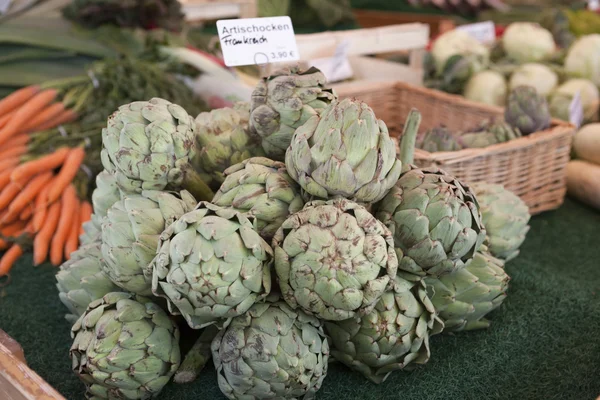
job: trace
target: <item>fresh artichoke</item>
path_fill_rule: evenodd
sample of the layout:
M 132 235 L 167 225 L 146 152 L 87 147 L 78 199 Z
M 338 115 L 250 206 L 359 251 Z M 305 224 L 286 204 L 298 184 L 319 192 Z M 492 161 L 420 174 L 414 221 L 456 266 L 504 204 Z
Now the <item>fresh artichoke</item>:
M 458 138 L 459 143 L 465 148 L 482 148 L 516 139 L 522 136 L 519 130 L 502 121 L 486 121 L 477 128 L 468 132 L 461 133 Z
M 295 132 L 290 146 L 286 154 L 286 165 L 288 172 L 308 194 L 323 199 L 341 196 L 360 203 L 369 203 L 377 201 L 384 197 L 397 180 L 401 172 L 401 162 L 396 159 L 396 147 L 389 135 L 385 123 L 377 119 L 373 111 L 366 103 L 353 99 L 345 99 L 330 105 L 320 116 L 314 116 Z
M 425 283 L 421 278 L 411 274 L 400 273 L 395 278 L 393 288 L 382 296 L 373 311 L 359 319 L 349 319 L 342 321 L 326 321 L 325 326 L 330 339 L 332 357 L 364 375 L 375 383 L 382 383 L 393 371 L 412 368 L 419 364 L 425 364 L 430 358 L 429 337 L 440 332 L 443 326 L 430 299 L 428 298 Z
M 504 116 L 507 123 L 516 128 L 524 135 L 526 135 L 546 129 L 550 126 L 551 118 L 548 104 L 545 98 L 537 93 L 535 89 L 529 86 L 518 86 L 510 92 Z
M 153 269 L 152 288 L 154 294 L 167 299 L 170 312 L 174 314 L 181 313 L 192 328 L 199 329 L 219 322 L 224 319 L 242 315 L 255 303 L 268 295 L 271 287 L 271 276 L 272 250 L 254 229 L 249 219 L 242 214 L 230 208 L 223 208 L 203 201 L 192 211 L 184 215 L 164 231 L 161 236 L 157 255 L 151 264 Z
M 516 257 L 519 253 L 519 248 L 525 240 L 529 227 L 528 223 L 530 219 L 530 215 L 528 207 L 517 195 L 498 184 L 481 183 L 473 184 L 472 188 L 476 195 L 479 202 L 482 216 L 482 221 L 488 236 L 487 240 L 490 253 L 496 257 L 508 261 Z
M 345 199 L 337 199 L 328 201 L 316 201 L 308 203 L 303 210 L 290 216 L 282 225 L 273 239 L 273 245 L 275 256 L 275 268 L 284 300 L 293 308 L 301 307 L 306 311 L 326 320 L 341 320 L 369 313 L 394 279 L 398 265 L 391 232 L 371 215 L 364 207 Z
M 198 131 L 196 136 L 199 152 L 197 158 L 201 177 L 213 190 L 217 190 L 224 180 L 223 172 L 229 167 L 253 156 L 260 156 L 264 154 L 258 136 L 250 133 L 248 129 L 249 113 L 249 103 L 238 103 L 232 108 L 223 108 L 201 113 L 196 119 Z
M 97 227 L 101 227 L 102 220 L 106 215 L 109 208 L 118 201 L 122 199 L 117 184 L 115 175 L 103 169 L 96 177 L 96 187 L 92 194 L 92 203 L 94 212 L 91 219 Z
M 193 169 L 191 162 L 196 155 L 195 138 L 197 129 L 195 121 L 182 107 L 159 98 L 154 98 L 149 101 L 141 101 L 123 105 L 109 118 L 107 127 L 102 130 L 103 149 L 101 154 L 103 167 L 109 172 L 115 174 L 117 184 L 124 193 L 139 193 L 143 190 L 188 190 L 199 200 L 212 198 L 213 193 L 200 178 L 198 172 Z
M 434 167 L 421 169 L 413 167 L 403 174 L 387 196 L 377 206 L 377 218 L 385 224 L 393 233 L 399 265 L 399 269 L 421 275 L 441 275 L 464 267 L 472 258 L 485 239 L 485 232 L 476 198 L 470 188 L 443 171 Z
M 457 139 L 456 135 L 449 129 L 443 126 L 433 128 L 424 133 L 418 140 L 417 147 L 428 152 L 434 152 L 455 151 L 463 149 L 463 147 Z
M 145 298 L 122 292 L 112 292 L 91 303 L 88 309 L 75 323 L 72 328 L 73 343 L 70 350 L 73 369 L 87 387 L 87 396 L 91 399 L 148 399 L 156 397 L 178 368 L 180 362 L 179 331 L 177 327 L 160 307 Z
M 93 243 L 97 241 L 101 241 L 102 237 L 101 232 L 101 225 L 93 220 L 90 220 L 82 224 L 82 228 L 83 232 L 79 237 L 79 242 L 80 246 L 82 246 Z
M 490 322 L 484 317 L 493 310 L 500 306 L 506 297 L 506 292 L 508 288 L 509 277 L 503 269 L 504 263 L 487 252 L 484 245 L 481 250 L 475 254 L 472 261 L 464 268 L 437 278 L 428 276 L 425 280 L 431 300 L 440 317 L 444 322 L 444 331 L 457 331 L 489 328 Z
M 313 399 L 321 386 L 328 370 L 329 350 L 328 340 L 323 331 L 322 322 L 313 316 L 308 315 L 300 310 L 293 310 L 285 303 L 280 301 L 255 304 L 247 313 L 232 319 L 226 329 L 222 330 L 212 342 L 213 360 L 217 371 L 219 388 L 228 399 Z
M 455 54 L 447 59 L 441 75 L 442 85 L 440 89 L 448 93 L 459 94 L 463 92 L 468 82 L 477 70 L 479 59 L 475 56 Z
M 73 324 L 87 308 L 89 304 L 93 301 L 101 298 L 108 293 L 120 291 L 119 287 L 114 284 L 102 270 L 102 265 L 101 242 L 97 241 L 80 247 L 77 251 L 73 252 L 70 259 L 62 264 L 56 275 L 57 285 L 60 300 L 68 309 L 70 313 L 66 315 L 66 319 Z
M 149 265 L 155 256 L 160 235 L 171 223 L 196 206 L 196 202 L 189 192 L 181 191 L 179 196 L 168 192 L 152 191 L 148 190 L 138 194 L 124 195 L 122 200 L 114 204 L 108 211 L 102 223 L 102 253 L 105 262 L 103 266 L 104 270 L 114 283 L 126 290 L 137 294 L 146 295 L 151 294 L 151 279 Z
M 260 81 L 252 94 L 251 105 L 250 124 L 252 128 L 262 139 L 262 145 L 267 157 L 282 162 L 295 130 L 302 125 L 309 119 L 319 113 L 337 98 L 333 90 L 325 87 L 326 79 L 323 73 L 313 67 L 305 71 L 301 71 L 297 68 L 285 68 Z
M 283 163 L 260 157 L 255 157 L 244 161 L 229 168 L 225 171 L 226 179 L 211 202 L 222 207 L 231 207 L 253 218 L 259 234 L 269 242 L 277 230 L 289 215 L 301 210 L 304 204 L 298 185 L 288 174 Z

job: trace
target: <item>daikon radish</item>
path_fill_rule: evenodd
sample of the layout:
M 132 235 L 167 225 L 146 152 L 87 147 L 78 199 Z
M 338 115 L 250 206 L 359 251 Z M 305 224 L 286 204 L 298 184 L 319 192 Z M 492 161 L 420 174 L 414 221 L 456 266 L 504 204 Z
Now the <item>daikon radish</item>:
M 568 162 L 567 169 L 567 186 L 568 194 L 582 202 L 587 204 L 595 208 L 600 209 L 600 166 L 586 161 L 576 160 Z
M 600 123 L 594 123 L 583 126 L 576 134 L 573 143 L 573 149 L 577 158 L 583 160 L 600 165 Z

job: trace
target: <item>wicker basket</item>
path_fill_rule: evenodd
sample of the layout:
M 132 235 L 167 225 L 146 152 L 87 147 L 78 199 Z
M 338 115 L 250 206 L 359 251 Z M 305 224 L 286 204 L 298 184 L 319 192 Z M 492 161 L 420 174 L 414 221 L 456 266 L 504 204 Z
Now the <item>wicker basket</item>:
M 483 181 L 502 184 L 520 196 L 528 205 L 532 214 L 558 208 L 563 202 L 566 192 L 566 165 L 569 160 L 572 138 L 575 132 L 574 126 L 559 120 L 553 120 L 551 128 L 508 142 L 481 149 L 466 149 L 461 151 L 432 153 L 417 149 L 415 156 L 415 164 L 419 166 L 435 165 L 458 177 L 466 183 Z M 422 114 L 421 132 L 437 126 L 444 125 L 451 129 L 462 130 L 471 128 L 487 118 L 502 117 L 504 109 L 475 103 L 461 97 L 398 82 L 393 84 L 385 83 L 360 84 L 345 87 L 343 91 L 338 91 L 340 97 L 354 97 L 364 101 L 372 107 L 379 118 L 385 121 L 393 137 L 401 136 L 404 121 L 412 107 L 417 108 Z

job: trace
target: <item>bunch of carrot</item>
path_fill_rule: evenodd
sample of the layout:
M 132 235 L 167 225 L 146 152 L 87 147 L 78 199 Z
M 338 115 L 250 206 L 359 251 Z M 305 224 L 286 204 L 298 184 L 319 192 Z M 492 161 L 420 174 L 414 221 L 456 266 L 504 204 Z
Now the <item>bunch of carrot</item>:
M 0 276 L 6 275 L 28 246 L 33 245 L 34 265 L 40 265 L 49 257 L 52 264 L 57 266 L 77 248 L 81 225 L 90 219 L 92 208 L 89 202 L 80 200 L 72 183 L 85 157 L 84 147 L 62 147 L 32 160 L 28 160 L 28 144 L 33 133 L 56 127 L 76 119 L 77 114 L 57 100 L 58 93 L 57 89 L 43 89 L 38 86 L 31 86 L 19 90 L 0 101 L 0 250 L 6 250 L 0 261 Z

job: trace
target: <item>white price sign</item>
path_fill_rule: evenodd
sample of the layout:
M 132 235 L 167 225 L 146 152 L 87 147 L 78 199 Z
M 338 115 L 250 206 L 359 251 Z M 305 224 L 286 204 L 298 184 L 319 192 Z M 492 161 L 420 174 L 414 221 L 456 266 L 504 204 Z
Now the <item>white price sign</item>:
M 477 40 L 483 43 L 493 43 L 496 38 L 495 29 L 495 25 L 493 21 L 486 21 L 482 22 L 476 23 L 471 24 L 463 25 L 457 27 L 455 29 L 464 31 Z
M 217 20 L 217 28 L 225 64 L 230 67 L 236 66 L 295 61 L 299 59 L 298 51 L 291 19 L 287 16 L 275 17 Z
M 345 40 L 336 47 L 333 57 L 323 58 L 311 60 L 309 64 L 321 70 L 329 82 L 338 82 L 353 77 L 353 72 L 347 57 L 347 54 L 350 44 L 349 40 Z
M 600 0 L 588 0 L 588 9 L 594 11 L 596 11 L 600 9 Z
M 570 104 L 569 109 L 569 122 L 579 128 L 583 122 L 584 117 L 584 113 L 581 96 L 580 92 L 577 92 Z

